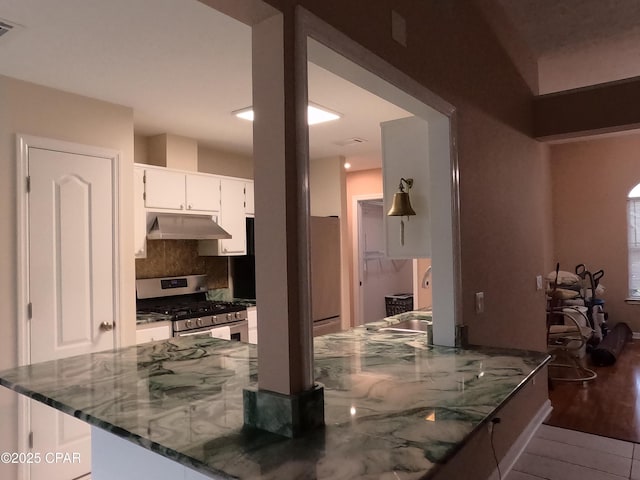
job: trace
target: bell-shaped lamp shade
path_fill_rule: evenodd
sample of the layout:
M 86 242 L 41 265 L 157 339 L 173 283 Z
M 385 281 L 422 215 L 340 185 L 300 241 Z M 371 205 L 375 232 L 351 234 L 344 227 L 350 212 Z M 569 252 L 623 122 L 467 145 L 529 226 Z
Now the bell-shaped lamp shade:
M 389 216 L 413 216 L 417 214 L 412 207 L 410 201 L 409 193 L 404 191 L 403 182 L 407 184 L 407 191 L 413 186 L 413 179 L 406 179 L 402 178 L 400 182 L 399 189 L 400 191 L 395 193 L 393 197 L 392 205 L 387 214 Z

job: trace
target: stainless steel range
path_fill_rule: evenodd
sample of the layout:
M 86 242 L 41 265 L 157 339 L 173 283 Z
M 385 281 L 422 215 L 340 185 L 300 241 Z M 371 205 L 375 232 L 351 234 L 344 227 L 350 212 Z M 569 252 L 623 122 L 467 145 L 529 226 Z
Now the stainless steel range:
M 206 300 L 207 284 L 207 275 L 189 275 L 191 276 L 142 279 L 136 280 L 136 299 L 137 315 L 159 314 L 171 316 L 173 327 L 173 336 L 181 336 L 203 334 L 218 338 L 248 342 L 248 326 L 246 306 L 228 302 Z

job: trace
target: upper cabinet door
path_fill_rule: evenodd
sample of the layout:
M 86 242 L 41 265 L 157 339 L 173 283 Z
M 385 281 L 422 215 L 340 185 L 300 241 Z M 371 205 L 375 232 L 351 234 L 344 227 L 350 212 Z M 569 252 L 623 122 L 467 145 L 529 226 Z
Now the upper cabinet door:
M 185 210 L 185 174 L 168 170 L 152 169 L 146 169 L 145 172 L 146 181 L 145 186 L 145 207 L 150 208 L 156 208 L 180 210 Z
M 220 212 L 220 178 L 203 175 L 192 175 L 186 174 L 186 208 L 190 211 L 211 211 Z
M 219 255 L 246 255 L 246 226 L 244 202 L 245 200 L 245 180 L 221 178 L 221 200 L 220 219 L 219 224 L 233 237 L 230 239 L 219 240 L 220 244 Z
M 144 196 L 144 172 L 145 174 L 144 168 L 134 167 L 134 222 L 135 258 L 146 258 L 146 216 Z
M 254 181 L 247 181 L 245 184 L 245 213 L 248 215 L 255 215 L 254 200 Z

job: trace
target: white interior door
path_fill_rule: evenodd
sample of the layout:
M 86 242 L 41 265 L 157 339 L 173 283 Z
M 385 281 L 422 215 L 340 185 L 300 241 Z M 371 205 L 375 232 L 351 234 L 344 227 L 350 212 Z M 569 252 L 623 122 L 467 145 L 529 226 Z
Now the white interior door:
M 114 186 L 113 159 L 30 147 L 28 151 L 28 169 L 31 185 L 28 201 L 29 253 L 29 295 L 32 311 L 30 326 L 30 362 L 34 363 L 113 348 L 114 342 L 113 328 L 115 307 L 114 294 Z M 90 430 L 87 424 L 37 402 L 31 402 L 31 425 L 34 452 L 65 452 L 79 454 L 80 463 L 31 465 L 31 480 L 74 479 L 90 472 L 91 466 L 90 445 Z

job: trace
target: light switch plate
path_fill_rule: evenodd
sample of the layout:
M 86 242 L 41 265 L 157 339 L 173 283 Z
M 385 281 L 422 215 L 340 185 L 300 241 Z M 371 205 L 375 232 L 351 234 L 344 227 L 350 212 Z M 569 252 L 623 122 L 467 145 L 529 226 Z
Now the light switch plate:
M 541 275 L 537 275 L 536 278 L 536 290 L 538 290 L 538 291 L 543 289 L 543 279 Z
M 475 295 L 475 310 L 476 314 L 480 314 L 484 313 L 484 292 L 476 292 Z
M 391 13 L 392 38 L 398 43 L 405 47 L 407 46 L 407 37 L 406 20 L 404 17 L 394 10 L 392 10 Z

